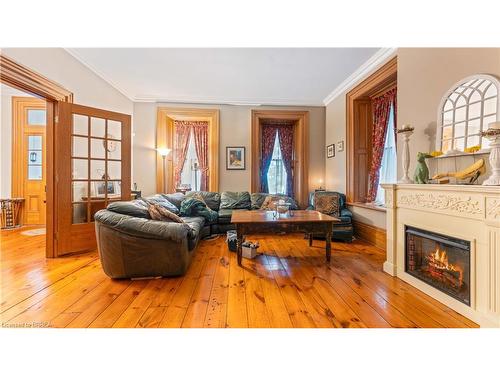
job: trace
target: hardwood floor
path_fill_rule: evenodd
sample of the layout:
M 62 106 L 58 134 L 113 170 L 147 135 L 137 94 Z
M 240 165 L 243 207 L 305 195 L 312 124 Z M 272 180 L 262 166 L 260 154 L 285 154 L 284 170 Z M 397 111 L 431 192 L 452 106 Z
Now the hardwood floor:
M 3 327 L 51 326 L 56 327 L 312 327 L 478 327 L 474 323 L 402 281 L 382 272 L 383 252 L 364 242 L 356 241 L 351 244 L 334 242 L 330 266 L 324 262 L 324 242 L 316 240 L 311 248 L 302 235 L 272 236 L 250 236 L 260 242 L 262 255 L 253 260 L 243 260 L 244 268 L 238 267 L 235 253 L 229 253 L 223 238 L 201 242 L 190 268 L 184 277 L 147 280 L 110 280 L 102 270 L 96 252 L 56 259 L 46 259 L 44 252 L 44 236 L 27 237 L 16 231 L 1 231 L 1 319 Z

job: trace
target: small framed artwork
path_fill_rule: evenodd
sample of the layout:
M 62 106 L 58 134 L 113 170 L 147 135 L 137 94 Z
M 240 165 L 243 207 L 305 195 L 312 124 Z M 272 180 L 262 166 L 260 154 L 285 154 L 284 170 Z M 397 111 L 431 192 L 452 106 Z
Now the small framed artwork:
M 106 188 L 108 197 L 111 196 L 117 196 L 121 195 L 121 182 L 117 181 L 108 181 L 107 184 L 103 181 L 92 181 L 92 187 L 91 192 L 92 196 L 102 198 L 100 197 L 105 197 L 106 193 Z
M 340 152 L 344 151 L 344 141 L 341 141 L 337 142 L 337 151 Z
M 232 147 L 226 147 L 226 170 L 246 170 L 245 159 L 245 146 L 234 146 Z
M 331 144 L 327 146 L 327 158 L 331 158 L 335 156 L 335 145 L 333 144 Z

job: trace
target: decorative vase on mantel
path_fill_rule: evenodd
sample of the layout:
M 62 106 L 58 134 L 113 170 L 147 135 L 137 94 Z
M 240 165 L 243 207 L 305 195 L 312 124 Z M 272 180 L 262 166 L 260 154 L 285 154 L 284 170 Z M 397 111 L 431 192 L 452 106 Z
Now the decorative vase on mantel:
M 492 173 L 488 179 L 483 182 L 483 185 L 498 186 L 500 185 L 500 122 L 490 123 L 488 130 L 481 132 L 481 135 L 489 140 L 490 140 L 490 149 L 489 162 L 491 167 Z
M 397 183 L 409 184 L 413 184 L 413 180 L 409 176 L 410 155 L 409 144 L 410 137 L 413 133 L 414 129 L 412 126 L 407 124 L 402 127 L 402 128 L 397 130 L 397 134 L 402 134 L 404 137 L 403 158 L 402 159 L 403 173 L 403 177 Z

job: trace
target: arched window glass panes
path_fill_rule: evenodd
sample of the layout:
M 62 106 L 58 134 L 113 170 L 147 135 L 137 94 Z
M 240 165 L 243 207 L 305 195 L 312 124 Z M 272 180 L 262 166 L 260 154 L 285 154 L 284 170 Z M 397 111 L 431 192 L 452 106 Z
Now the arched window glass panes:
M 489 76 L 476 76 L 462 81 L 453 90 L 449 91 L 443 100 L 440 110 L 438 146 L 444 153 L 454 151 L 452 150 L 462 151 L 466 148 L 476 146 L 480 146 L 484 149 L 489 147 L 489 140 L 481 136 L 481 131 L 486 130 L 489 124 L 498 120 L 499 106 L 499 97 L 500 83 L 495 77 Z

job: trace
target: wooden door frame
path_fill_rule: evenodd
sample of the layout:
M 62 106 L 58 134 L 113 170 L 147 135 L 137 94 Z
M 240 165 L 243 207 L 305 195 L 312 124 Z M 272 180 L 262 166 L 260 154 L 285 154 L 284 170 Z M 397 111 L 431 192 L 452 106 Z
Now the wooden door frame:
M 24 161 L 26 156 L 25 151 L 25 140 L 26 130 L 25 125 L 22 121 L 26 114 L 27 109 L 33 108 L 46 110 L 46 102 L 42 99 L 31 97 L 27 97 L 13 96 L 11 105 L 12 115 L 12 156 L 11 165 L 12 169 L 11 178 L 11 195 L 14 197 L 25 197 L 24 184 L 27 172 L 24 166 Z M 45 176 L 44 177 L 45 181 L 47 177 L 46 173 L 47 163 L 46 146 L 42 156 Z M 24 224 L 25 218 L 27 199 L 21 210 L 20 217 L 20 222 Z M 32 125 L 31 127 L 43 128 L 45 137 L 45 147 L 46 145 L 46 125 Z
M 47 117 L 46 134 L 46 170 L 47 174 L 46 181 L 47 190 L 46 195 L 46 257 L 51 258 L 57 256 L 55 252 L 54 239 L 56 213 L 54 209 L 55 195 L 54 191 L 55 183 L 55 160 L 54 156 L 55 124 L 56 120 L 55 115 L 55 108 L 58 101 L 73 103 L 73 93 L 57 83 L 18 63 L 6 56 L 0 53 L 0 82 L 15 88 L 46 100 Z
M 295 198 L 301 208 L 305 208 L 308 204 L 309 184 L 308 177 L 309 155 L 309 111 L 271 110 L 252 110 L 251 127 L 251 192 L 258 192 L 260 185 L 261 135 L 261 124 L 262 120 L 287 120 L 294 121 L 294 192 Z
M 209 168 L 208 175 L 209 181 L 208 190 L 217 192 L 219 189 L 219 109 L 191 108 L 178 108 L 158 107 L 157 112 L 156 148 L 166 148 L 173 150 L 173 124 L 175 120 L 196 121 L 207 121 L 209 124 Z M 163 171 L 163 159 L 156 151 L 156 184 L 157 192 L 175 192 L 174 182 L 173 153 L 172 151 L 166 158 L 167 164 L 167 185 L 165 190 L 165 177 Z
M 371 162 L 371 148 L 368 152 L 368 159 L 366 165 L 361 166 L 357 165 L 355 158 L 355 138 L 358 130 L 354 121 L 357 101 L 375 97 L 397 85 L 397 57 L 394 57 L 371 75 L 360 83 L 346 94 L 346 189 L 346 197 L 348 203 L 356 203 L 356 189 L 358 182 L 355 176 L 354 168 L 365 168 L 367 176 L 369 172 L 369 165 Z

